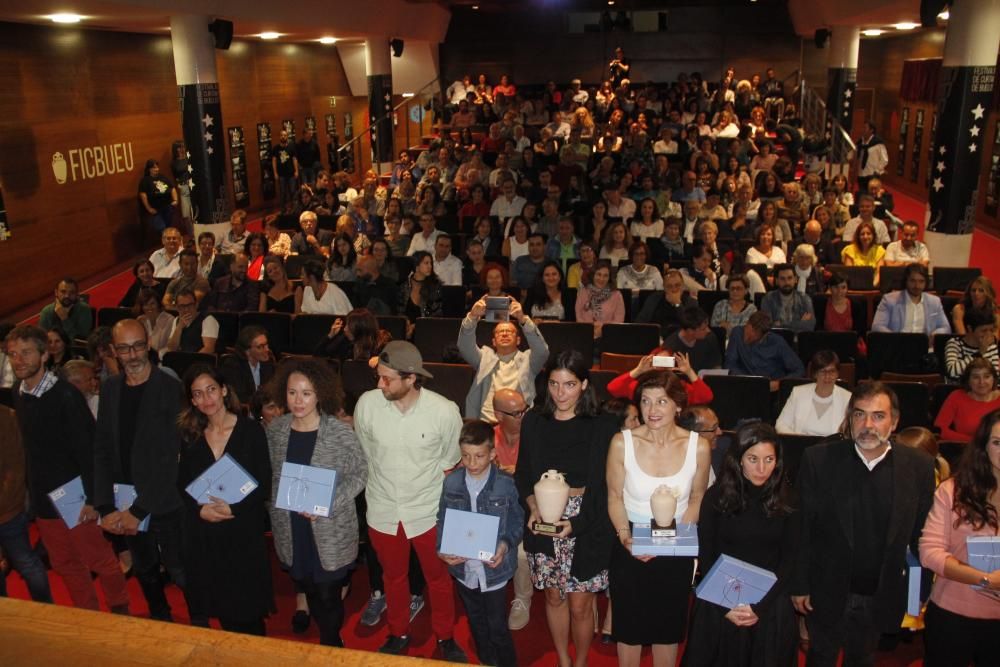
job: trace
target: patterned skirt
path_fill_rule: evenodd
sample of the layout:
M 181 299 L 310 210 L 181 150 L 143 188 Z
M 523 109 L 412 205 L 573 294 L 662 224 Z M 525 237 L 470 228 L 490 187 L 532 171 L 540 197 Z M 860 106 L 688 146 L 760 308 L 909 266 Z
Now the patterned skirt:
M 566 593 L 575 592 L 598 592 L 608 588 L 608 570 L 604 569 L 590 579 L 583 581 L 576 579 L 571 573 L 572 562 L 576 538 L 570 537 L 565 539 L 553 538 L 554 548 L 554 557 L 541 553 L 526 553 L 533 583 L 536 589 L 554 588 L 560 590 L 560 597 L 564 598 Z M 567 519 L 577 516 L 581 508 L 583 495 L 570 497 L 562 518 Z

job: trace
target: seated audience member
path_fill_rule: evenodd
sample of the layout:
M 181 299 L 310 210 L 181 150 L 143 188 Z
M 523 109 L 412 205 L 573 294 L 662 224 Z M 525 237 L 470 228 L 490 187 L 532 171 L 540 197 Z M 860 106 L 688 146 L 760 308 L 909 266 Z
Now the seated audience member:
M 899 445 L 921 449 L 934 458 L 935 470 L 935 481 L 937 485 L 951 477 L 951 468 L 948 462 L 940 453 L 938 439 L 934 432 L 924 427 L 908 427 L 901 430 L 896 434 L 894 442 Z
M 223 234 L 218 243 L 219 251 L 225 254 L 234 254 L 243 251 L 248 237 L 246 229 L 246 223 L 247 211 L 240 209 L 233 212 L 230 219 L 230 230 Z
M 638 383 L 638 378 L 648 371 L 653 370 L 652 362 L 653 356 L 669 356 L 669 352 L 660 345 L 648 354 L 643 356 L 637 366 L 631 370 L 618 376 L 609 382 L 607 386 L 607 391 L 610 396 L 625 399 L 634 404 L 634 393 Z M 684 382 L 684 388 L 688 394 L 688 406 L 708 404 L 713 400 L 714 396 L 711 390 L 692 368 L 686 355 L 682 352 L 674 352 L 675 364 L 675 371 Z
M 462 284 L 468 289 L 480 287 L 483 272 L 488 263 L 485 256 L 485 252 L 483 244 L 476 238 L 466 240 L 465 256 L 462 262 Z
M 616 283 L 619 289 L 626 290 L 663 290 L 663 279 L 659 269 L 654 265 L 647 263 L 650 254 L 649 247 L 642 240 L 636 240 L 629 249 L 629 264 L 619 268 L 616 277 Z
M 796 289 L 799 278 L 795 268 L 789 264 L 781 264 L 775 267 L 775 281 L 777 289 L 766 293 L 761 302 L 761 311 L 767 313 L 771 320 L 772 326 L 791 330 L 797 333 L 803 331 L 811 331 L 815 329 L 816 319 L 813 310 L 812 298 Z
M 711 326 L 723 327 L 727 332 L 736 326 L 743 326 L 758 309 L 749 298 L 749 282 L 745 274 L 737 273 L 729 276 L 726 286 L 729 295 L 727 299 L 720 300 L 715 304 L 711 318 Z
M 436 239 L 434 245 L 434 260 L 435 272 L 442 285 L 449 286 L 462 286 L 462 261 L 452 253 L 452 237 L 446 234 L 441 234 Z
M 696 297 L 698 292 L 707 290 L 714 291 L 719 288 L 719 274 L 712 266 L 714 258 L 713 253 L 700 241 L 692 245 L 691 256 L 692 263 L 691 267 L 685 267 L 679 270 L 684 278 L 685 287 L 692 296 Z
M 235 255 L 230 267 L 230 273 L 216 281 L 205 301 L 206 309 L 212 311 L 235 312 L 245 312 L 256 311 L 259 306 L 259 282 L 250 280 L 247 274 L 249 263 L 249 259 L 246 253 L 241 251 Z
M 938 296 L 925 292 L 929 279 L 928 268 L 920 264 L 909 264 L 904 270 L 902 281 L 903 289 L 897 290 L 883 296 L 874 315 L 871 330 L 876 332 L 925 333 L 930 337 L 938 333 L 951 334 L 951 329 Z
M 596 265 L 598 258 L 598 251 L 599 245 L 592 241 L 584 241 L 580 243 L 579 252 L 580 257 L 579 261 L 571 265 L 566 273 L 566 281 L 568 288 L 577 289 L 583 281 L 583 276 L 592 271 Z
M 193 250 L 183 250 L 180 254 L 180 273 L 168 283 L 163 299 L 164 308 L 173 308 L 176 298 L 176 294 L 183 290 L 189 290 L 194 293 L 199 303 L 211 290 L 210 282 L 199 273 L 199 261 L 198 254 Z
M 722 356 L 717 338 L 710 329 L 708 315 L 696 305 L 683 307 L 680 313 L 679 320 L 679 329 L 663 341 L 663 347 L 673 354 L 680 352 L 686 356 L 692 369 L 696 372 L 706 369 L 714 369 L 722 366 Z
M 554 260 L 547 260 L 533 286 L 525 292 L 523 307 L 533 319 L 555 320 L 560 321 L 572 320 L 575 313 L 575 301 L 571 297 L 571 293 L 566 289 L 562 271 L 558 262 Z
M 71 350 L 72 341 L 58 324 L 46 332 L 46 350 L 48 354 L 48 358 L 45 364 L 46 369 L 57 372 L 62 365 L 73 358 Z
M 526 199 L 516 194 L 516 185 L 513 177 L 506 177 L 502 182 L 500 187 L 501 193 L 493 202 L 490 208 L 489 216 L 499 218 L 500 222 L 504 223 L 509 219 L 521 214 L 526 203 Z
M 400 218 L 387 218 L 384 223 L 385 229 L 385 234 L 382 240 L 386 243 L 391 253 L 391 257 L 399 257 L 406 256 L 410 244 L 412 240 L 411 236 L 403 230 L 403 224 L 404 220 L 408 221 L 411 229 L 416 226 L 415 218 L 411 215 L 407 215 Z
M 919 230 L 918 223 L 911 221 L 905 221 L 900 229 L 899 240 L 891 242 L 887 247 L 884 262 L 888 266 L 903 266 L 913 263 L 918 263 L 928 267 L 930 261 L 929 250 L 925 244 L 918 240 Z
M 662 293 L 658 292 L 650 295 L 634 319 L 635 322 L 660 324 L 661 330 L 661 337 L 667 337 L 679 323 L 680 312 L 683 307 L 698 304 L 684 288 L 684 278 L 680 271 L 673 269 L 666 269 L 663 275 L 664 288 Z
M 806 222 L 801 235 L 793 241 L 792 246 L 796 249 L 803 245 L 808 245 L 813 249 L 816 263 L 821 267 L 830 264 L 837 264 L 842 259 L 836 253 L 830 240 L 824 237 L 824 231 L 821 223 L 815 219 Z
M 407 316 L 411 327 L 419 317 L 441 316 L 443 307 L 441 289 L 441 283 L 434 271 L 433 255 L 425 251 L 419 251 L 413 255 L 413 270 L 405 281 L 400 290 L 400 303 L 399 314 Z
M 342 289 L 334 283 L 326 280 L 324 266 L 317 260 L 309 260 L 302 266 L 302 278 L 304 285 L 299 313 L 308 314 L 323 314 L 342 315 L 350 312 L 353 308 L 349 299 Z
M 485 297 L 475 303 L 462 322 L 459 330 L 457 342 L 461 357 L 476 370 L 475 378 L 467 396 L 464 413 L 467 418 L 480 418 L 495 424 L 498 420 L 493 407 L 493 397 L 498 389 L 511 389 L 519 391 L 529 407 L 535 398 L 535 378 L 547 362 L 549 354 L 548 346 L 532 319 L 524 312 L 520 303 L 512 298 L 509 313 L 510 321 L 497 323 L 494 328 L 491 345 L 478 346 L 476 342 L 477 324 L 487 311 Z M 528 345 L 528 350 L 519 350 L 520 338 L 515 322 L 519 325 Z
M 266 277 L 263 282 L 259 298 L 258 308 L 259 312 L 276 312 L 292 314 L 296 312 L 301 312 L 301 306 L 303 290 L 301 286 L 296 286 L 288 277 L 281 259 L 274 256 L 268 256 L 264 262 L 264 273 Z
M 745 260 L 749 264 L 765 264 L 769 269 L 778 264 L 785 264 L 786 256 L 783 250 L 775 244 L 774 228 L 769 224 L 765 223 L 758 227 L 755 234 L 755 245 L 748 249 Z
M 814 246 L 807 244 L 799 244 L 792 255 L 792 264 L 797 277 L 797 289 L 800 293 L 810 296 L 825 293 L 822 269 L 818 267 Z
M 604 197 L 607 207 L 607 214 L 609 218 L 615 218 L 624 221 L 630 220 L 635 216 L 636 210 L 636 201 L 623 195 L 623 189 L 622 184 L 612 183 L 604 190 Z
M 76 387 L 85 398 L 92 415 L 96 419 L 99 403 L 100 382 L 98 381 L 93 363 L 82 359 L 74 359 L 66 362 L 59 370 L 58 376 Z
M 660 243 L 656 243 L 652 240 L 649 241 L 653 254 L 652 259 L 667 266 L 672 262 L 678 260 L 689 260 L 691 252 L 691 246 L 684 238 L 682 232 L 682 223 L 679 217 L 667 217 L 664 222 L 664 234 L 658 239 Z
M 248 404 L 257 391 L 273 377 L 275 370 L 274 358 L 270 349 L 266 330 L 261 326 L 252 325 L 241 328 L 236 341 L 236 354 L 222 356 L 219 363 L 219 368 L 229 387 L 235 392 L 241 403 Z
M 71 340 L 86 338 L 93 326 L 93 312 L 88 304 L 80 300 L 78 283 L 74 278 L 66 277 L 59 281 L 54 291 L 54 300 L 42 308 L 39 317 L 39 327 L 46 331 L 56 326 L 60 326 Z
M 110 377 L 120 374 L 122 370 L 114 349 L 111 326 L 97 326 L 87 338 L 87 351 L 89 360 L 93 363 L 101 384 Z
M 682 228 L 682 236 L 688 244 L 692 244 L 697 236 L 696 231 L 704 219 L 701 214 L 702 210 L 702 203 L 694 200 L 688 200 L 683 203 L 683 215 L 681 220 Z
M 417 251 L 433 252 L 437 237 L 444 233 L 436 228 L 436 218 L 433 213 L 427 212 L 422 212 L 419 217 L 419 230 L 415 230 L 410 242 L 409 246 L 405 254 L 412 257 Z
M 996 368 L 986 358 L 980 358 L 971 362 L 966 368 L 961 379 L 962 389 L 953 391 L 948 395 L 933 423 L 940 431 L 942 440 L 946 440 L 966 443 L 970 441 L 984 416 L 1000 408 L 1000 387 L 998 387 L 998 374 Z
M 750 317 L 746 325 L 732 328 L 725 356 L 725 366 L 733 375 L 755 375 L 770 378 L 772 391 L 777 390 L 779 380 L 786 377 L 803 377 L 804 367 L 796 354 L 782 336 L 770 333 L 771 319 L 767 313 L 759 311 Z
M 391 333 L 380 328 L 376 316 L 370 311 L 364 308 L 358 308 L 351 311 L 343 318 L 337 317 L 326 336 L 318 344 L 312 355 L 336 359 L 342 362 L 350 360 L 368 362 L 379 355 L 385 345 L 392 340 Z
M 841 262 L 847 266 L 872 267 L 875 271 L 874 285 L 879 285 L 879 269 L 884 263 L 885 249 L 876 241 L 874 227 L 869 222 L 863 222 L 856 227 L 852 242 L 841 249 Z
M 266 237 L 261 233 L 251 233 L 248 238 L 244 251 L 248 258 L 248 263 L 247 276 L 252 281 L 261 281 L 265 278 L 264 267 L 265 258 L 268 257 L 267 252 L 268 247 Z
M 334 237 L 330 230 L 318 230 L 318 217 L 314 211 L 303 211 L 299 217 L 300 231 L 295 234 L 291 241 L 291 252 L 295 254 L 322 257 L 328 257 L 330 253 L 330 245 Z
M 829 436 L 840 432 L 851 396 L 850 392 L 836 384 L 839 372 L 839 357 L 831 350 L 820 350 L 812 355 L 808 367 L 808 374 L 815 382 L 794 387 L 776 422 L 776 430 L 781 433 L 804 435 Z
M 574 233 L 574 224 L 572 218 L 563 217 L 558 220 L 556 234 L 548 239 L 545 249 L 545 255 L 547 259 L 558 261 L 563 272 L 567 270 L 568 261 L 579 258 L 579 248 L 581 241 Z
M 626 225 L 621 221 L 614 221 L 609 224 L 604 237 L 604 242 L 599 253 L 599 259 L 610 260 L 612 267 L 617 267 L 620 262 L 627 259 L 630 247 L 632 246 L 632 241 Z
M 164 352 L 176 351 L 195 352 L 211 354 L 215 352 L 219 331 L 218 321 L 210 314 L 198 310 L 196 295 L 190 288 L 183 288 L 176 293 L 173 304 L 178 313 L 173 322 L 167 341 L 162 350 Z
M 353 282 L 355 278 L 355 268 L 358 255 L 349 237 L 345 234 L 338 234 L 332 241 L 329 257 L 326 268 L 326 278 L 331 281 L 342 282 Z
M 516 216 L 509 224 L 510 234 L 504 238 L 501 251 L 502 256 L 507 257 L 511 267 L 517 259 L 528 254 L 528 248 L 529 238 L 532 232 L 529 222 L 524 218 L 520 216 Z
M 228 263 L 224 260 L 218 260 L 218 253 L 216 253 L 215 244 L 216 242 L 215 235 L 209 232 L 202 232 L 198 237 L 198 273 L 212 284 L 219 278 L 228 273 L 229 269 Z
M 162 279 L 173 279 L 180 271 L 179 258 L 182 242 L 182 234 L 175 228 L 169 227 L 162 232 L 161 239 L 162 247 L 151 254 L 148 260 L 154 265 L 154 277 Z
M 367 309 L 376 315 L 395 315 L 398 307 L 399 297 L 397 282 L 381 274 L 376 257 L 372 255 L 360 257 L 355 268 L 356 280 L 354 284 L 354 299 L 358 307 Z
M 985 276 L 980 276 L 970 282 L 961 299 L 951 310 L 951 324 L 955 334 L 962 335 L 966 333 L 963 322 L 965 311 L 972 308 L 989 310 L 995 313 L 997 312 L 996 297 L 992 282 Z
M 828 282 L 830 295 L 826 303 L 823 328 L 824 331 L 854 331 L 852 304 L 848 296 L 849 286 L 848 280 L 843 274 L 834 272 Z
M 611 269 L 606 260 L 601 260 L 590 275 L 591 281 L 582 285 L 578 290 L 575 309 L 577 322 L 586 322 L 593 323 L 594 329 L 594 338 L 599 340 L 604 322 L 623 323 L 625 315 L 624 301 L 621 292 L 611 284 Z
M 162 303 L 154 290 L 141 289 L 132 310 L 133 315 L 145 328 L 150 349 L 160 352 L 164 350 L 174 324 L 174 316 L 165 311 Z
M 268 247 L 267 254 L 275 255 L 285 259 L 291 254 L 291 239 L 288 234 L 282 231 L 278 225 L 277 216 L 266 218 L 264 225 L 264 232 Z M 242 246 L 235 252 L 243 252 Z
M 846 242 L 852 241 L 855 237 L 856 230 L 860 224 L 865 223 L 872 225 L 875 236 L 875 242 L 879 244 L 888 244 L 891 240 L 886 225 L 881 219 L 873 217 L 875 207 L 873 198 L 867 194 L 862 194 L 859 198 L 858 208 L 859 212 L 858 216 L 850 219 L 845 226 L 842 235 L 842 240 Z
M 689 392 L 688 406 L 677 415 L 677 424 L 687 430 L 697 432 L 703 438 L 708 441 L 712 451 L 709 487 L 713 486 L 715 482 L 723 464 L 725 453 L 730 445 L 730 436 L 724 434 L 718 416 L 710 406 L 708 401 L 700 403 L 693 401 Z
M 630 232 L 633 239 L 643 241 L 649 238 L 657 238 L 663 235 L 663 222 L 658 213 L 656 203 L 654 199 L 650 197 L 645 197 L 640 203 L 637 216 L 631 220 L 630 227 Z
M 527 289 L 533 285 L 545 262 L 545 240 L 543 235 L 532 233 L 528 239 L 528 254 L 517 258 L 512 264 L 510 278 L 512 286 Z
M 383 238 L 378 238 L 373 241 L 370 256 L 375 259 L 379 274 L 396 284 L 398 284 L 400 278 L 399 273 L 399 267 L 394 252 L 391 247 L 390 243 Z
M 970 309 L 965 311 L 963 323 L 966 332 L 963 336 L 949 339 L 945 345 L 944 358 L 947 379 L 952 382 L 957 382 L 964 372 L 966 367 L 976 358 L 985 358 L 1000 372 L 1000 356 L 998 352 L 996 333 L 996 319 L 992 310 L 978 309 Z
M 137 296 L 142 289 L 150 289 L 155 291 L 158 295 L 158 299 L 162 301 L 167 283 L 156 279 L 153 274 L 155 270 L 151 262 L 147 259 L 142 259 L 135 263 L 132 270 L 135 280 L 130 286 L 126 293 L 118 303 L 118 308 L 131 308 L 135 305 Z

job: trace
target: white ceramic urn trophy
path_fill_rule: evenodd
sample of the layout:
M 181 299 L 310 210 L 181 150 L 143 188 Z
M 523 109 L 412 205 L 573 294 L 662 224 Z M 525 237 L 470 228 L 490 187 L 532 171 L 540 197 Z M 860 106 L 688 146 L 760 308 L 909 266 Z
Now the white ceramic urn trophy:
M 660 485 L 653 492 L 650 499 L 650 503 L 654 524 L 651 528 L 653 537 L 674 537 L 676 533 L 675 515 L 677 507 L 677 494 L 676 490 L 665 485 Z
M 536 532 L 554 534 L 560 532 L 561 528 L 553 524 L 561 519 L 568 502 L 570 488 L 563 474 L 551 468 L 540 476 L 539 480 L 534 486 L 534 494 L 541 521 L 536 521 L 534 528 Z

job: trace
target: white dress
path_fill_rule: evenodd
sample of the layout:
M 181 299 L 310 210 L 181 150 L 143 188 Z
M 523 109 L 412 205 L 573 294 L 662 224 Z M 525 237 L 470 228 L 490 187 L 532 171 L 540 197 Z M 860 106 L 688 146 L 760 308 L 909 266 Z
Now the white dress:
M 315 295 L 311 286 L 306 286 L 303 291 L 301 308 L 304 314 L 320 314 L 347 315 L 353 308 L 346 294 L 336 284 L 327 282 L 325 291 L 320 299 L 316 299 Z
M 851 398 L 851 393 L 842 387 L 835 386 L 832 395 L 826 398 L 819 398 L 815 393 L 816 383 L 811 383 L 794 387 L 776 422 L 776 429 L 778 433 L 819 436 L 825 437 L 838 433 L 845 417 L 847 408 Z M 823 415 L 819 414 L 819 406 L 823 406 Z

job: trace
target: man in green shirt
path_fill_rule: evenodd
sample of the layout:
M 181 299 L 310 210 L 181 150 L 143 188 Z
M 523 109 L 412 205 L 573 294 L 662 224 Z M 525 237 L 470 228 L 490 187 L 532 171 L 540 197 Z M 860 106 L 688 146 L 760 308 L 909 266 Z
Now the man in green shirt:
M 65 277 L 57 284 L 54 301 L 43 308 L 40 314 L 39 326 L 46 331 L 58 326 L 62 328 L 71 340 L 80 339 L 85 339 L 92 329 L 93 315 L 90 306 L 79 300 L 79 290 L 77 281 L 71 277 Z

